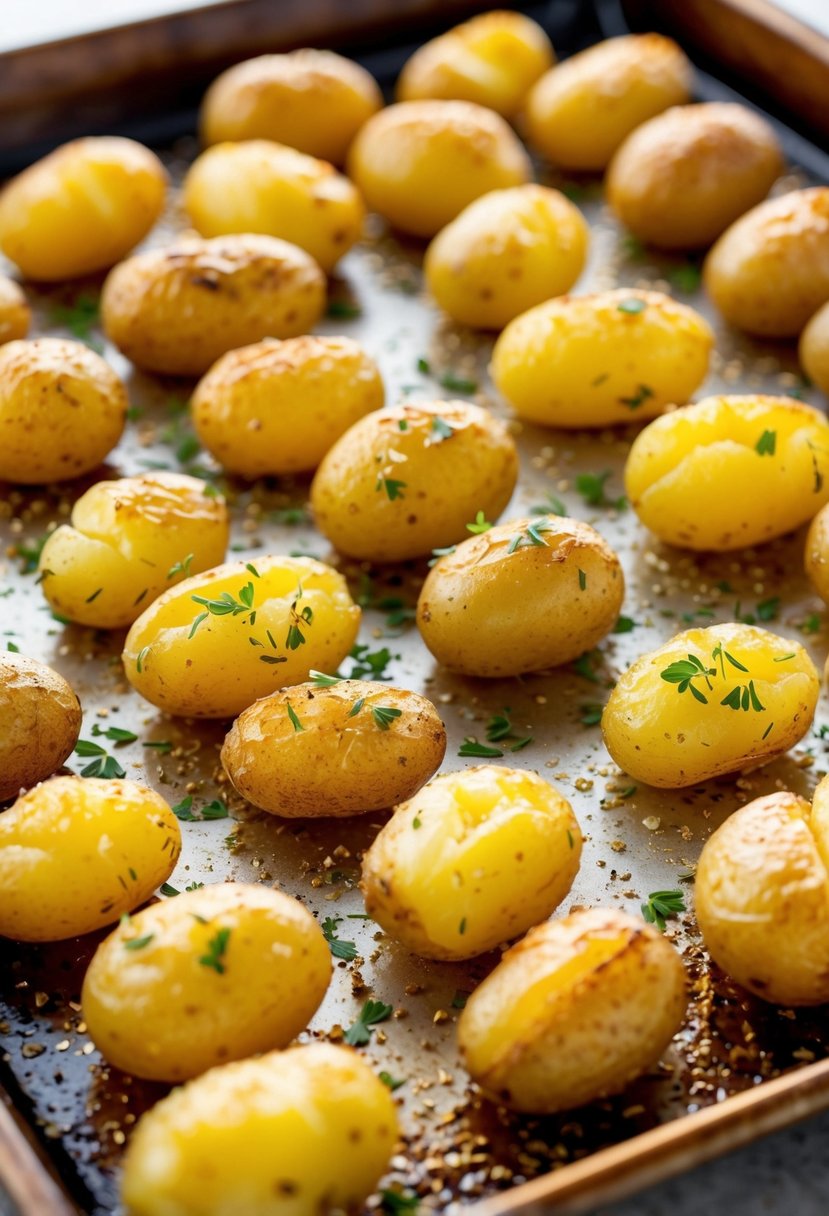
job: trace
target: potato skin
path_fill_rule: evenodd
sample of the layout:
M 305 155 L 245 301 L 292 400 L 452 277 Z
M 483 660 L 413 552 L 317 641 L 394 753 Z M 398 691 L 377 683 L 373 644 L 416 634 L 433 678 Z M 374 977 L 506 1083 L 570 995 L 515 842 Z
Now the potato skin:
M 798 352 L 801 365 L 806 374 L 818 387 L 825 396 L 829 396 L 829 301 L 810 318 L 799 339 Z
M 188 579 L 162 594 L 134 623 L 127 636 L 122 657 L 127 679 L 146 700 L 171 714 L 192 717 L 231 717 L 239 714 L 256 700 L 282 687 L 307 681 L 310 669 L 334 672 L 352 648 L 359 628 L 360 608 L 352 601 L 344 578 L 337 571 L 313 559 L 271 555 L 256 558 L 255 563 L 228 563 Z M 244 593 L 252 599 L 252 610 L 207 615 L 195 624 L 206 610 L 193 596 L 217 602 L 227 593 L 239 607 Z
M 712 959 L 744 987 L 767 1002 L 788 1006 L 815 1005 L 829 1001 L 829 877 L 826 860 L 829 852 L 829 786 L 825 777 L 815 792 L 813 806 L 793 793 L 779 792 L 756 799 L 733 813 L 706 842 L 698 863 L 694 890 L 697 920 Z
M 306 335 L 281 341 L 269 340 L 228 352 L 214 364 L 197 386 L 190 403 L 193 423 L 200 441 L 224 468 L 247 479 L 315 470 L 326 453 L 349 427 L 384 404 L 384 385 L 377 365 L 357 343 L 348 338 Z
M 491 190 L 520 185 L 532 179 L 532 165 L 522 145 L 506 122 L 493 111 L 466 101 L 425 100 L 401 102 L 387 107 L 367 121 L 352 144 L 348 159 L 348 173 L 360 190 L 370 210 L 380 213 L 393 227 L 412 235 L 431 238 L 475 199 Z
M 118 480 L 98 482 L 74 503 L 70 524 L 59 526 L 47 539 L 38 562 L 43 593 L 55 612 L 74 621 L 97 628 L 118 628 L 130 625 L 154 599 L 188 575 L 212 568 L 224 559 L 229 536 L 229 520 L 224 497 L 205 495 L 205 482 L 183 474 L 156 472 Z
M 804 555 L 804 565 L 807 576 L 817 592 L 825 602 L 829 604 L 829 506 L 824 506 L 812 520 L 807 534 Z
M 690 62 L 675 42 L 655 33 L 610 38 L 551 68 L 531 89 L 526 102 L 525 123 L 529 142 L 555 164 L 574 170 L 603 170 L 630 132 L 669 107 L 689 102 L 693 75 Z
M 685 402 L 706 376 L 714 338 L 709 325 L 698 312 L 658 292 L 623 288 L 589 295 L 551 299 L 513 319 L 495 343 L 490 370 L 496 386 L 519 416 L 543 425 L 577 429 L 637 422 L 658 416 L 670 404 Z
M 0 478 L 21 485 L 72 479 L 95 469 L 119 441 L 125 425 L 128 397 L 123 383 L 107 363 L 83 343 L 56 338 L 11 341 L 0 348 Z
M 590 232 L 578 209 L 558 191 L 532 184 L 487 193 L 470 204 L 434 238 L 427 251 L 424 266 L 427 286 L 441 308 L 457 322 L 475 327 L 499 329 L 534 305 L 569 290 L 583 271 Z
M 637 660 L 622 674 L 612 691 L 602 718 L 602 731 L 607 749 L 617 764 L 635 779 L 660 788 L 681 788 L 768 761 L 788 750 L 808 732 L 816 707 L 820 686 L 818 675 L 806 651 L 798 643 L 757 627 L 728 623 L 704 629 L 689 629 Z M 692 655 L 708 670 L 709 677 L 698 676 L 687 689 L 661 675 L 677 662 L 686 663 Z M 736 687 L 745 688 L 750 680 L 763 710 L 749 703 L 745 711 L 723 703 Z M 748 670 L 740 670 L 728 659 L 729 655 Z M 695 697 L 692 688 L 707 700 L 703 703 Z
M 482 765 L 438 776 L 412 798 L 398 807 L 364 856 L 361 885 L 369 914 L 390 936 L 421 957 L 448 961 L 472 958 L 524 933 L 529 927 L 547 918 L 567 895 L 578 872 L 583 838 L 570 804 L 538 774 L 502 766 Z
M 435 707 L 423 696 L 379 682 L 343 680 L 332 686 L 303 684 L 276 692 L 251 704 L 233 724 L 221 751 L 222 764 L 238 792 L 255 806 L 286 818 L 344 817 L 384 809 L 413 796 L 438 769 L 446 751 L 446 732 Z M 382 727 L 372 715 L 373 706 L 396 710 L 399 714 Z M 289 713 L 289 708 L 300 724 L 296 727 Z
M 369 1065 L 353 1049 L 316 1042 L 218 1068 L 172 1092 L 142 1117 L 129 1142 L 124 1165 L 122 1196 L 128 1216 L 225 1216 L 232 1212 L 240 1216 L 302 1216 L 331 1209 L 352 1211 L 360 1208 L 386 1168 L 399 1135 L 394 1099 Z
M 784 338 L 798 335 L 818 308 L 829 300 L 829 187 L 815 187 L 796 191 L 762 202 L 733 223 L 710 250 L 703 269 L 704 286 L 724 318 L 737 328 L 759 336 Z
M 31 323 L 31 311 L 22 288 L 13 280 L 0 273 L 0 344 L 24 338 L 27 334 Z
M 580 910 L 558 921 L 548 921 L 533 929 L 506 953 L 498 966 L 471 995 L 459 1019 L 458 1036 L 463 1064 L 488 1097 L 513 1109 L 533 1113 L 552 1113 L 570 1109 L 619 1092 L 656 1062 L 681 1025 L 687 1002 L 684 968 L 676 950 L 665 938 L 642 922 L 613 909 Z
M 145 370 L 184 376 L 202 375 L 224 352 L 268 337 L 287 338 L 307 332 L 317 321 L 325 308 L 326 282 L 322 271 L 306 252 L 278 238 L 247 233 L 206 239 L 187 238 L 167 247 L 133 256 L 114 268 L 105 281 L 101 299 L 101 315 L 106 334 L 128 359 Z
M 618 556 L 590 525 L 570 518 L 517 519 L 465 540 L 453 553 L 440 559 L 427 576 L 417 604 L 417 624 L 427 648 L 443 666 L 466 675 L 485 677 L 512 676 L 565 664 L 591 648 L 615 625 L 624 595 L 624 578 Z M 527 530 L 532 525 L 544 543 L 534 544 Z M 521 543 L 510 553 L 517 537 Z
M 791 398 L 758 395 L 710 397 L 655 420 L 638 435 L 632 446 L 625 468 L 625 484 L 630 503 L 643 523 L 667 543 L 692 550 L 725 552 L 764 542 L 801 526 L 829 501 L 829 424 L 822 412 Z
M 201 114 L 201 133 L 204 144 L 266 138 L 290 146 L 310 155 L 342 165 L 356 132 L 383 104 L 382 94 L 374 78 L 356 62 L 328 50 L 300 49 L 289 53 L 263 55 L 232 66 L 216 79 L 205 94 Z
M 407 404 L 367 415 L 340 438 L 322 460 L 311 487 L 311 503 L 318 528 L 338 550 L 351 556 L 376 561 L 404 561 L 466 538 L 468 524 L 481 509 L 490 520 L 499 516 L 511 497 L 518 475 L 518 453 L 505 425 L 482 408 L 459 400 Z M 451 427 L 452 435 L 443 435 L 443 425 Z
M 57 776 L 27 791 L 0 818 L 0 935 L 23 941 L 57 941 L 96 931 L 143 904 L 174 869 L 182 846 L 178 821 L 163 798 L 152 790 L 131 781 Z
M 324 997 L 332 970 L 330 950 L 316 921 L 299 901 L 277 890 L 253 884 L 217 883 L 154 904 L 118 926 L 97 948 L 84 979 L 81 1001 L 90 1036 L 109 1063 L 131 1074 L 152 1080 L 178 1082 L 198 1075 L 215 1065 L 288 1044 L 307 1024 Z
M 65 679 L 49 666 L 23 654 L 4 651 L 0 653 L 0 803 L 52 775 L 71 753 L 79 736 L 82 714 L 78 697 Z

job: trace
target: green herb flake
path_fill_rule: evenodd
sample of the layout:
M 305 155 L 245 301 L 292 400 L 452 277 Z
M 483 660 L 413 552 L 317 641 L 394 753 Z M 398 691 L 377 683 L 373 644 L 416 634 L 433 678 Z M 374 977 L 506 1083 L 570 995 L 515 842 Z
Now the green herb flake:
M 345 961 L 351 961 L 357 957 L 358 951 L 354 942 L 340 940 L 337 935 L 337 927 L 342 921 L 342 917 L 326 917 L 321 926 L 323 934 L 329 945 L 332 956 Z
M 618 619 L 612 631 L 615 634 L 625 634 L 630 632 L 637 627 L 637 622 L 629 617 L 622 615 Z
M 430 429 L 430 436 L 434 437 L 434 442 L 441 442 L 450 439 L 455 433 L 454 428 L 441 417 L 437 416 L 432 421 Z
M 655 395 L 653 390 L 650 386 L 640 383 L 634 393 L 628 396 L 618 398 L 619 403 L 634 411 Z
M 181 560 L 175 563 L 168 571 L 166 576 L 167 581 L 180 575 L 185 577 L 189 577 L 191 572 L 190 567 L 194 557 L 194 553 L 189 553 Z
M 664 932 L 666 928 L 666 921 L 686 911 L 685 899 L 682 891 L 677 890 L 659 891 L 651 893 L 641 907 L 643 917 L 647 923 L 655 924 L 660 932 Z
M 130 951 L 137 951 L 146 947 L 153 940 L 155 935 L 152 932 L 143 936 L 130 939 L 124 942 L 124 948 Z
M 445 371 L 439 378 L 438 383 L 445 389 L 452 392 L 457 392 L 466 395 L 474 394 L 478 389 L 478 385 L 477 381 L 466 377 L 460 376 L 451 371 Z
M 586 589 L 587 581 L 587 577 L 585 572 L 579 567 L 578 572 L 579 587 L 582 592 Z
M 220 975 L 224 974 L 226 970 L 225 960 L 231 933 L 231 928 L 219 928 L 214 935 L 208 942 L 205 954 L 199 957 L 199 963 L 205 967 L 213 969 Z
M 769 455 L 771 456 L 775 455 L 776 445 L 776 431 L 770 430 L 764 430 L 755 445 L 755 450 L 760 456 Z
M 136 668 L 138 675 L 143 673 L 145 661 L 150 652 L 151 647 L 148 645 L 141 649 L 136 659 Z
M 763 622 L 769 622 L 777 619 L 779 612 L 781 602 L 780 597 L 775 596 L 758 603 L 756 608 L 757 618 Z
M 630 297 L 620 301 L 617 306 L 618 311 L 631 315 L 635 315 L 643 312 L 647 306 L 647 301 L 639 297 Z
M 588 726 L 598 725 L 602 720 L 604 705 L 596 704 L 591 703 L 582 706 L 580 721 L 583 725 Z
M 377 480 L 375 488 L 377 492 L 384 491 L 389 501 L 394 501 L 406 498 L 403 492 L 407 487 L 407 482 L 400 480 L 380 476 Z
M 389 1019 L 393 1012 L 393 1007 L 377 1000 L 369 999 L 364 1004 L 357 1018 L 344 1034 L 343 1042 L 351 1046 L 359 1046 L 369 1044 L 371 1032 L 376 1025 Z
M 196 817 L 192 812 L 193 799 L 192 795 L 187 795 L 178 803 L 172 807 L 172 811 L 177 818 L 182 821 L 194 821 Z
M 126 777 L 126 772 L 114 757 L 108 755 L 102 746 L 85 740 L 79 740 L 74 749 L 75 753 L 83 758 L 93 757 L 92 761 L 81 770 L 80 777 L 109 779 Z
M 462 1009 L 466 1006 L 468 999 L 471 994 L 470 992 L 463 990 L 456 990 L 450 1006 L 455 1009 Z
M 466 530 L 475 535 L 483 534 L 488 531 L 493 527 L 492 523 L 487 520 L 483 511 L 479 510 L 474 521 L 466 524 Z
M 458 750 L 458 756 L 462 758 L 499 758 L 503 757 L 503 751 L 497 748 L 491 747 L 480 743 L 472 737 L 467 737 Z
M 371 714 L 375 723 L 380 730 L 387 731 L 390 727 L 391 722 L 402 716 L 402 710 L 394 707 L 380 706 L 371 706 Z
M 295 733 L 304 731 L 304 727 L 298 716 L 291 705 L 288 702 L 286 706 L 288 717 L 292 725 Z
M 352 319 L 362 315 L 362 310 L 360 306 L 352 301 L 344 300 L 330 300 L 325 314 L 332 318 Z
M 91 730 L 91 734 L 95 737 L 104 737 L 114 742 L 118 745 L 128 744 L 136 741 L 139 737 L 134 732 L 121 728 L 113 726 L 103 730 L 98 723 L 93 723 Z
M 384 1070 L 378 1074 L 381 1081 L 392 1093 L 405 1084 L 406 1080 L 393 1077 L 389 1072 Z
M 411 1216 L 419 1207 L 419 1198 L 413 1192 L 406 1193 L 389 1189 L 385 1189 L 380 1192 L 381 1203 L 380 1207 L 387 1216 Z
M 201 812 L 202 818 L 208 821 L 229 818 L 229 812 L 228 807 L 222 799 L 216 798 L 202 807 Z
M 614 500 L 607 497 L 605 491 L 605 485 L 612 473 L 609 469 L 599 474 L 583 473 L 576 477 L 575 486 L 577 491 L 583 498 L 586 504 L 592 506 L 611 507 L 617 510 L 623 509 L 626 505 L 626 500 L 623 496 Z
M 691 262 L 686 265 L 680 266 L 670 271 L 668 275 L 669 281 L 676 290 L 689 295 L 693 294 L 700 288 L 702 277 L 700 268 Z

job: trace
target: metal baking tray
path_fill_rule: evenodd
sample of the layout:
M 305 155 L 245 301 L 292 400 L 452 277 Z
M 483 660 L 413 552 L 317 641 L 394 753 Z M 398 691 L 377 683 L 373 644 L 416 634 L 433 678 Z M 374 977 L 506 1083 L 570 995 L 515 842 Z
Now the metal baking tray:
M 184 848 L 173 884 L 231 879 L 274 884 L 301 899 L 319 917 L 341 917 L 340 936 L 356 942 L 358 959 L 337 964 L 329 993 L 304 1038 L 340 1034 L 370 994 L 395 1007 L 364 1052 L 373 1064 L 407 1080 L 398 1092 L 406 1138 L 381 1186 L 416 1191 L 425 1210 L 454 1213 L 471 1204 L 480 1215 L 584 1211 L 829 1106 L 829 1033 L 825 1010 L 779 1010 L 749 997 L 708 963 L 691 911 L 668 924 L 689 969 L 690 999 L 686 1022 L 659 1068 L 617 1097 L 552 1119 L 518 1117 L 481 1100 L 459 1066 L 454 1031 L 464 997 L 496 963 L 496 953 L 466 964 L 434 964 L 415 958 L 360 918 L 359 859 L 384 817 L 332 822 L 284 822 L 255 811 L 231 792 L 217 759 L 226 724 L 169 719 L 131 692 L 118 661 L 123 636 L 64 624 L 51 617 L 31 568 L 39 540 L 95 478 L 42 489 L 0 488 L 0 637 L 64 673 L 86 709 L 82 738 L 114 724 L 137 732 L 139 741 L 113 750 L 130 777 L 146 782 L 173 803 L 192 793 L 194 812 L 218 796 L 228 803 L 230 819 L 182 823 Z M 623 613 L 635 623 L 568 668 L 512 680 L 486 681 L 458 677 L 434 665 L 410 618 L 426 563 L 381 568 L 341 560 L 314 529 L 306 511 L 308 480 L 245 483 L 224 477 L 194 441 L 185 410 L 190 383 L 144 376 L 105 345 L 96 323 L 98 280 L 30 292 L 38 332 L 80 336 L 101 348 L 128 384 L 132 405 L 127 434 L 99 476 L 125 475 L 160 466 L 197 472 L 223 488 L 233 507 L 232 551 L 253 560 L 264 552 L 307 552 L 341 567 L 365 612 L 359 643 L 372 651 L 389 648 L 388 677 L 433 699 L 448 726 L 447 770 L 464 767 L 457 750 L 466 736 L 483 739 L 488 718 L 508 706 L 517 730 L 535 741 L 503 762 L 541 771 L 571 801 L 587 838 L 580 873 L 561 911 L 595 904 L 636 912 L 650 891 L 681 886 L 693 904 L 692 869 L 705 838 L 739 803 L 784 787 L 808 795 L 827 768 L 829 713 L 823 697 L 812 732 L 791 754 L 738 778 L 678 792 L 650 790 L 619 773 L 603 749 L 595 713 L 624 666 L 683 627 L 752 616 L 803 642 L 822 665 L 829 635 L 824 609 L 802 575 L 803 533 L 739 553 L 707 557 L 672 550 L 649 536 L 622 501 L 621 470 L 635 427 L 592 433 L 559 432 L 510 422 L 522 455 L 520 485 L 504 519 L 544 506 L 550 494 L 600 530 L 622 557 L 628 587 Z M 87 1037 L 78 1000 L 83 971 L 102 934 L 51 945 L 0 945 L 0 1212 L 26 1216 L 117 1213 L 117 1165 L 135 1119 L 166 1091 L 106 1067 Z M 338 267 L 323 333 L 346 333 L 362 343 L 381 365 L 390 402 L 461 394 L 509 418 L 486 376 L 492 339 L 458 327 L 437 313 L 421 290 L 422 245 L 398 240 L 373 221 L 368 236 Z M 592 179 L 563 178 L 541 169 L 541 180 L 560 186 L 580 205 L 592 226 L 591 256 L 578 292 L 622 285 L 659 287 L 700 308 L 717 328 L 717 353 L 700 395 L 720 391 L 783 391 L 822 404 L 801 376 L 792 346 L 749 343 L 721 325 L 700 293 L 697 259 L 653 256 L 617 229 Z M 779 185 L 781 190 L 829 176 L 829 165 L 814 145 L 785 136 L 799 162 Z M 175 180 L 197 149 L 192 136 L 163 152 Z M 183 224 L 175 206 L 151 243 L 161 243 Z M 703 75 L 700 89 L 724 88 Z

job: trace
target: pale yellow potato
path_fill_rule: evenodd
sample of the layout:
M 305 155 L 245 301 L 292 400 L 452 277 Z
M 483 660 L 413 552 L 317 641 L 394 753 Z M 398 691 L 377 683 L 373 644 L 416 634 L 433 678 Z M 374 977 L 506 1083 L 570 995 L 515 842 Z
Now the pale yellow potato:
M 0 344 L 5 343 L 26 337 L 31 321 L 31 311 L 22 288 L 16 282 L 4 275 L 0 274 Z
M 180 826 L 167 803 L 157 792 L 131 781 L 57 776 L 27 791 L 0 818 L 0 935 L 21 941 L 60 941 L 103 928 L 144 903 L 174 870 L 181 848 Z
M 360 190 L 370 210 L 380 213 L 395 228 L 420 237 L 432 237 L 476 198 L 493 190 L 519 185 L 532 180 L 532 166 L 525 149 L 504 119 L 490 109 L 465 101 L 424 100 L 401 102 L 383 109 L 366 123 L 353 143 L 348 158 L 348 173 Z
M 806 375 L 821 391 L 825 396 L 829 396 L 829 301 L 813 315 L 804 328 L 799 340 L 798 353 L 801 365 Z
M 622 288 L 583 296 L 567 296 L 549 300 L 513 319 L 495 343 L 490 370 L 494 383 L 519 416 L 544 425 L 576 429 L 624 424 L 650 419 L 662 413 L 668 405 L 686 402 L 706 376 L 715 336 L 701 314 L 659 292 Z
M 222 764 L 236 790 L 253 805 L 285 818 L 345 817 L 386 808 L 413 796 L 438 769 L 446 751 L 446 731 L 433 703 L 417 693 L 372 681 L 342 680 L 332 683 L 309 683 L 283 689 L 255 702 L 239 716 L 225 739 L 221 754 Z
M 464 539 L 479 510 L 492 521 L 505 509 L 514 489 L 519 469 L 516 447 L 505 425 L 481 407 L 459 401 L 416 402 L 369 414 L 349 429 L 334 445 L 321 462 L 311 487 L 311 502 L 317 527 L 337 549 L 350 556 L 378 561 L 404 561 Z
M 332 969 L 330 949 L 314 917 L 297 899 L 264 885 L 220 882 L 158 902 L 120 924 L 97 948 L 85 976 L 80 1003 L 91 1038 L 108 1062 L 130 1074 L 152 1080 L 178 1082 L 198 1075 L 215 1065 L 287 1045 L 306 1027 L 326 993 Z
M 134 623 L 127 636 L 122 657 L 127 679 L 148 701 L 171 714 L 190 717 L 231 717 L 239 714 L 256 700 L 285 686 L 307 681 L 311 669 L 334 672 L 351 650 L 359 630 L 360 608 L 352 602 L 344 577 L 330 567 L 311 558 L 265 555 L 247 563 L 241 561 L 227 564 L 188 579 L 162 594 Z
M 469 676 L 507 677 L 566 664 L 596 645 L 615 625 L 624 595 L 624 578 L 618 556 L 591 526 L 576 520 L 554 516 L 517 519 L 469 538 L 435 564 L 425 581 L 417 604 L 417 624 L 426 646 L 441 665 Z
M 807 734 L 817 703 L 820 687 L 818 675 L 806 651 L 799 643 L 759 628 L 734 622 L 711 627 L 686 630 L 634 662 L 620 677 L 612 691 L 602 717 L 603 740 L 614 761 L 631 776 L 658 788 L 681 788 L 764 763 L 785 752 Z
M 361 347 L 349 338 L 307 335 L 280 341 L 272 339 L 231 351 L 221 357 L 199 382 L 191 400 L 191 416 L 200 442 L 225 469 L 247 478 L 312 471 L 342 434 L 362 417 L 384 405 L 384 385 L 377 365 Z
M 533 929 L 505 955 L 499 965 L 471 995 L 459 1019 L 458 1036 L 463 1064 L 486 1096 L 515 1110 L 543 1114 L 572 1109 L 621 1091 L 657 1062 L 683 1021 L 687 1001 L 685 971 L 676 949 L 654 929 L 618 910 L 594 909 L 577 911 L 559 921 L 549 921 Z
M 508 118 L 518 111 L 530 87 L 556 61 L 553 47 L 541 26 L 521 12 L 495 10 L 479 14 L 419 47 L 404 65 L 397 82 L 396 95 L 399 102 L 431 98 L 465 100 L 486 106 Z
M 229 519 L 224 497 L 205 493 L 206 484 L 198 478 L 170 472 L 154 472 L 112 481 L 99 481 L 74 503 L 70 523 L 59 526 L 47 539 L 39 560 L 40 581 L 45 597 L 56 613 L 78 623 L 105 629 L 129 626 L 160 594 L 188 576 L 218 565 L 224 559 L 229 536 Z
M 74 479 L 97 467 L 118 442 L 125 426 L 128 399 L 126 389 L 114 370 L 97 354 L 81 342 L 49 337 L 8 342 L 0 350 L 0 478 L 16 484 L 34 484 Z
M 783 154 L 773 128 L 755 112 L 740 104 L 714 102 L 674 107 L 636 128 L 618 149 L 608 169 L 606 184 L 608 202 L 622 223 L 644 243 L 667 249 L 695 249 L 709 246 L 735 219 L 763 200 L 784 167 Z
M 65 144 L 19 174 L 0 192 L 0 248 L 28 279 L 56 281 L 78 277 L 110 267 L 130 252 L 148 233 L 164 210 L 168 174 L 157 157 L 148 148 L 130 139 L 110 136 L 81 138 Z
M 705 844 L 697 866 L 694 893 L 697 921 L 713 960 L 744 987 L 765 1001 L 786 1006 L 815 1005 L 829 1002 L 829 782 L 825 777 L 815 791 L 813 806 L 791 792 L 777 792 L 757 799 L 733 813 Z
M 754 395 L 711 397 L 656 419 L 637 436 L 629 453 L 625 471 L 625 487 L 632 506 L 642 522 L 666 543 L 694 550 L 730 551 L 770 540 L 807 523 L 829 500 L 829 422 L 821 412 L 792 398 Z
M 441 308 L 458 322 L 480 328 L 499 329 L 534 305 L 570 290 L 584 268 L 590 232 L 578 209 L 557 190 L 532 184 L 489 192 L 470 204 L 432 240 L 423 264 L 427 286 Z
M 287 338 L 306 333 L 321 317 L 326 301 L 326 278 L 316 262 L 303 250 L 280 239 L 255 233 L 209 238 L 180 238 L 175 244 L 136 255 L 117 266 L 106 278 L 101 299 L 101 315 L 106 334 L 128 359 L 145 370 L 193 377 L 202 374 L 225 352 L 268 337 Z
M 816 311 L 829 300 L 829 186 L 799 190 L 762 202 L 733 223 L 721 236 L 707 256 L 703 270 L 704 286 L 723 316 L 732 326 L 759 336 L 781 338 L 797 336 Z
M 565 168 L 577 170 L 603 170 L 621 144 L 635 128 L 669 108 L 690 101 L 693 71 L 689 61 L 676 42 L 653 32 L 612 38 L 594 45 L 550 69 L 535 83 L 527 98 L 524 117 L 528 139 L 549 160 Z
M 829 603 L 829 506 L 824 506 L 814 518 L 807 533 L 804 556 L 805 571 L 816 591 L 826 603 Z
M 4 651 L 0 653 L 0 802 L 11 798 L 55 773 L 71 753 L 79 736 L 82 714 L 78 697 L 65 679 L 57 672 L 45 664 L 19 653 Z
M 262 233 L 287 240 L 307 251 L 327 273 L 360 237 L 365 213 L 363 202 L 355 186 L 327 162 L 310 157 L 293 148 L 267 140 L 250 140 L 242 142 L 217 144 L 201 154 L 190 167 L 183 184 L 183 204 L 195 228 L 206 238 L 232 233 Z
M 478 765 L 465 771 L 441 774 L 396 810 L 363 857 L 361 885 L 368 914 L 393 938 L 420 957 L 448 961 L 469 959 L 516 937 L 548 917 L 568 894 L 579 868 L 583 838 L 571 805 L 538 774 L 497 765 Z
M 169 1094 L 144 1115 L 130 1138 L 124 1164 L 121 1195 L 128 1216 L 304 1216 L 330 1210 L 357 1211 L 387 1168 L 399 1134 L 395 1104 L 388 1089 L 355 1050 L 317 1042 L 218 1068 Z
M 305 48 L 282 54 L 267 54 L 239 63 L 222 73 L 211 85 L 204 98 L 200 119 L 201 133 L 204 144 L 267 138 L 294 147 L 309 155 L 342 165 L 351 142 L 359 129 L 384 103 L 375 79 L 357 63 L 331 51 Z

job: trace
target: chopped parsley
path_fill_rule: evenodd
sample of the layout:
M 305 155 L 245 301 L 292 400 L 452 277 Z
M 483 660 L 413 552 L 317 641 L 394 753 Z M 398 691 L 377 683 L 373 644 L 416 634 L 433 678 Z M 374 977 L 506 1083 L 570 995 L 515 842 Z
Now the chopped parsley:
M 152 932 L 143 936 L 130 939 L 124 942 L 124 948 L 131 951 L 137 951 L 146 947 L 153 940 L 155 935 Z
M 333 957 L 346 961 L 350 961 L 357 957 L 357 948 L 354 942 L 340 940 L 337 936 L 337 928 L 343 919 L 339 917 L 326 917 L 321 926 L 324 937 L 328 943 Z
M 407 487 L 407 483 L 401 480 L 379 476 L 375 488 L 378 492 L 384 490 L 389 501 L 394 501 L 405 497 L 403 492 Z
M 449 391 L 456 392 L 466 395 L 474 394 L 478 389 L 478 384 L 475 380 L 465 377 L 457 375 L 451 371 L 446 371 L 440 375 L 438 382 L 440 386 Z
M 114 742 L 118 745 L 128 744 L 137 740 L 138 736 L 134 732 L 113 726 L 103 730 L 97 723 L 93 723 L 91 730 L 91 734 L 95 737 L 104 737 Z
M 490 530 L 493 525 L 487 520 L 483 511 L 479 510 L 474 521 L 466 524 L 467 531 L 474 535 L 482 534 Z
M 199 957 L 199 964 L 212 969 L 221 975 L 225 973 L 226 969 L 225 961 L 227 949 L 231 934 L 231 928 L 219 928 L 214 935 L 208 942 L 205 954 Z
M 344 1034 L 344 1042 L 351 1046 L 359 1046 L 369 1044 L 371 1033 L 376 1025 L 389 1019 L 393 1011 L 393 1007 L 378 1000 L 368 999 L 364 1004 L 357 1018 Z
M 108 755 L 104 748 L 97 744 L 86 740 L 78 740 L 74 750 L 77 755 L 83 758 L 93 757 L 90 763 L 81 770 L 80 776 L 85 777 L 109 779 L 116 778 L 123 778 L 127 775 L 125 771 L 114 757 Z
M 776 448 L 776 431 L 770 430 L 764 430 L 755 445 L 755 450 L 761 456 L 767 455 L 774 456 Z
M 611 507 L 621 511 L 627 504 L 624 495 L 617 499 L 609 499 L 606 495 L 605 486 L 612 473 L 609 469 L 599 474 L 583 473 L 576 477 L 575 487 L 587 505 L 606 507 Z

